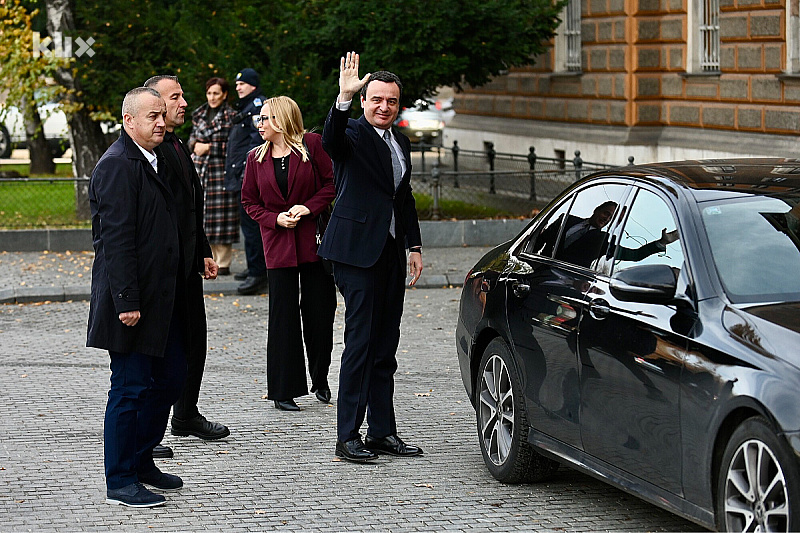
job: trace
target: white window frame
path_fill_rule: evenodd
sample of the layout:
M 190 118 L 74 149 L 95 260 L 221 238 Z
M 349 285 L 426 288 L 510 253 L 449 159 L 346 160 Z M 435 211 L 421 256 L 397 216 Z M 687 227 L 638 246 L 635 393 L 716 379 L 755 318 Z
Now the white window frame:
M 560 15 L 561 23 L 554 42 L 554 71 L 562 73 L 569 72 L 582 72 L 581 12 L 581 0 L 569 0 L 568 4 L 564 7 Z
M 800 73 L 800 0 L 787 0 L 786 5 L 786 54 L 787 52 L 785 73 L 790 74 L 795 74 Z
M 719 23 L 720 15 L 719 0 L 689 0 L 690 6 L 688 14 L 688 27 L 690 28 L 687 45 L 687 72 L 694 73 L 715 73 L 720 71 L 720 30 Z

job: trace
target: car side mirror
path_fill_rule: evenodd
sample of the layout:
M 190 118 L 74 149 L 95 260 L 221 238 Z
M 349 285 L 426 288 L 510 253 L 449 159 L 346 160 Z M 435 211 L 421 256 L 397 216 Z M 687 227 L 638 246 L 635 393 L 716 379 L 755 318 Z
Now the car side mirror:
M 677 286 L 677 278 L 675 270 L 667 264 L 653 264 L 633 266 L 614 274 L 610 281 L 610 291 L 613 296 L 622 301 L 661 304 L 669 303 L 674 300 Z

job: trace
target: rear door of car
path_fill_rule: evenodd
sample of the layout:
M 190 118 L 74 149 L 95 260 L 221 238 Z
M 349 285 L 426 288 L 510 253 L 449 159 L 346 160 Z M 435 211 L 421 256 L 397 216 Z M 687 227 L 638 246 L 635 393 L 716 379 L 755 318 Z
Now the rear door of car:
M 581 432 L 586 452 L 623 470 L 676 494 L 681 494 L 681 447 L 679 386 L 686 346 L 685 337 L 675 330 L 678 326 L 676 306 L 619 301 L 611 294 L 608 275 L 600 275 L 587 294 L 590 304 L 580 323 L 578 349 L 581 366 Z M 660 249 L 652 243 L 662 238 L 662 230 L 670 232 L 678 228 L 669 200 L 652 190 L 638 188 L 622 229 L 615 236 L 614 260 L 603 267 L 610 273 L 645 264 L 668 264 L 678 276 L 684 267 L 684 253 L 679 239 Z
M 595 274 L 594 267 L 605 252 L 601 238 L 583 258 L 574 253 L 567 254 L 570 260 L 563 260 L 565 234 L 576 221 L 589 219 L 598 205 L 611 202 L 621 205 L 629 189 L 627 185 L 616 183 L 593 184 L 570 196 L 554 209 L 521 246 L 513 268 L 503 274 L 507 289 L 507 318 L 519 364 L 530 424 L 534 430 L 576 448 L 582 448 L 580 429 L 580 395 L 579 364 L 576 353 L 578 324 L 586 301 L 585 290 L 592 285 Z M 613 225 L 620 212 L 612 206 L 613 217 L 608 225 Z

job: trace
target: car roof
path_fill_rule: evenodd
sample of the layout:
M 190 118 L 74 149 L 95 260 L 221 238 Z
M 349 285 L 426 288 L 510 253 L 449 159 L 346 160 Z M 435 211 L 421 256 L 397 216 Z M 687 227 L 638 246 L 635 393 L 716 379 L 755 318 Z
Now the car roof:
M 712 198 L 714 191 L 729 193 L 734 191 L 743 193 L 764 194 L 800 193 L 800 159 L 788 158 L 740 158 L 738 159 L 719 159 L 693 160 L 636 165 L 603 171 L 592 175 L 593 177 L 608 176 L 624 176 L 673 184 L 691 190 L 698 200 Z

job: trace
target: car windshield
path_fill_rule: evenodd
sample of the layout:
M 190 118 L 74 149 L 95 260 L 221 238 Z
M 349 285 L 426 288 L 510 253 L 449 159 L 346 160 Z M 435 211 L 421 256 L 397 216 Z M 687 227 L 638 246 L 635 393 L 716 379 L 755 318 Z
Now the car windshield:
M 712 201 L 700 203 L 702 219 L 719 276 L 731 301 L 737 303 L 784 301 L 800 301 L 800 197 L 782 197 L 742 196 L 728 201 Z

